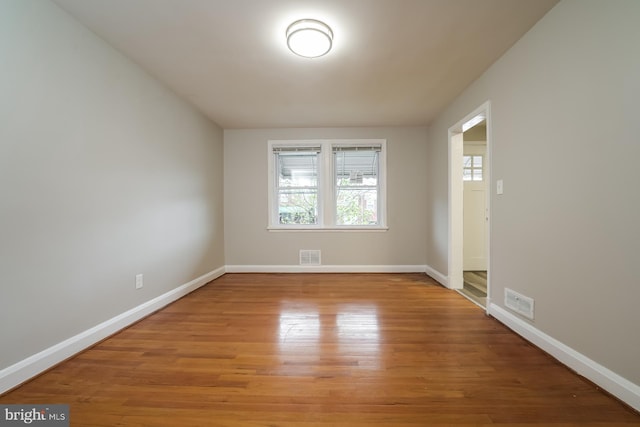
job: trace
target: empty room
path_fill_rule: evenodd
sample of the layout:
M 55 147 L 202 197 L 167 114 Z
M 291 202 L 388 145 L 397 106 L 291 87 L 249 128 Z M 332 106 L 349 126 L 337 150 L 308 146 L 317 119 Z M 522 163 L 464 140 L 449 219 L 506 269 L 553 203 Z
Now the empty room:
M 640 0 L 0 0 L 0 425 L 119 426 L 640 426 L 640 282 L 634 268 L 640 254 L 640 118 Z

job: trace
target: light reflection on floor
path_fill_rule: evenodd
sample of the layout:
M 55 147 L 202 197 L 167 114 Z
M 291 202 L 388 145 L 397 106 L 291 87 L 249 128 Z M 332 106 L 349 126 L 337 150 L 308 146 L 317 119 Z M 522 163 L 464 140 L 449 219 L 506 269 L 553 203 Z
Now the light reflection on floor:
M 364 369 L 378 369 L 380 365 L 379 355 L 381 338 L 380 334 L 377 309 L 376 305 L 356 304 L 340 305 L 328 313 L 326 309 L 321 312 L 316 305 L 303 305 L 298 304 L 285 304 L 279 316 L 279 355 L 285 365 L 298 374 L 305 374 L 323 358 L 323 348 L 327 348 L 331 357 L 335 359 L 336 351 L 328 349 L 337 347 L 337 353 L 344 363 Z
M 312 342 L 317 342 L 320 334 L 320 321 L 317 308 L 313 307 L 307 308 L 299 308 L 281 311 L 279 321 L 279 340 L 281 348 L 303 342 L 307 343 Z

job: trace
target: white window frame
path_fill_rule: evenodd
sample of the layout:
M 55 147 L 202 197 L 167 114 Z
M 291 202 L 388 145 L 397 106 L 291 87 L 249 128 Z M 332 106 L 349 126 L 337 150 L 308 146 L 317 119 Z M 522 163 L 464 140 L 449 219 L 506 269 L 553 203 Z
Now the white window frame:
M 339 140 L 269 140 L 267 146 L 268 168 L 268 224 L 267 229 L 271 231 L 324 231 L 328 230 L 337 231 L 384 231 L 388 229 L 386 221 L 387 217 L 386 196 L 386 139 L 341 139 Z M 378 223 L 374 225 L 336 225 L 336 193 L 333 147 L 338 146 L 365 146 L 380 145 L 378 180 Z M 273 153 L 274 148 L 293 147 L 313 147 L 320 145 L 321 149 L 318 158 L 318 223 L 306 225 L 302 224 L 279 224 L 275 157 Z
M 481 154 L 463 154 L 463 163 L 466 158 L 471 158 L 471 166 L 466 168 L 463 164 L 463 182 L 484 182 L 484 175 L 485 171 L 484 170 L 485 156 Z M 467 169 L 470 173 L 471 179 L 464 179 L 464 173 Z M 474 179 L 474 171 L 480 171 L 480 179 L 478 180 Z M 474 160 L 475 157 L 480 157 L 480 166 L 477 166 Z

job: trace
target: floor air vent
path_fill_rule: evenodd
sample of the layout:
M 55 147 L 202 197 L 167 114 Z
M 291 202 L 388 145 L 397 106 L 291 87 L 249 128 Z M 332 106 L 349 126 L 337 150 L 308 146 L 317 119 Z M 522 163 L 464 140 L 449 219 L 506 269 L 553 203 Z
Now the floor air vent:
M 505 287 L 505 306 L 510 309 L 528 318 L 533 320 L 534 316 L 534 300 L 510 289 Z
M 321 250 L 300 250 L 299 259 L 300 265 L 321 265 Z

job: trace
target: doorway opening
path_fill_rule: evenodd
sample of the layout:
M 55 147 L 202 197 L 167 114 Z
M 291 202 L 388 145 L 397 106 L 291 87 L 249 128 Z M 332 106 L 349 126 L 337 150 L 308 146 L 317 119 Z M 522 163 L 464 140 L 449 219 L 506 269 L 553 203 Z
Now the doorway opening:
M 465 117 L 449 129 L 449 287 L 456 290 L 469 299 L 486 310 L 490 299 L 490 187 L 490 158 L 491 148 L 490 103 L 486 102 Z

